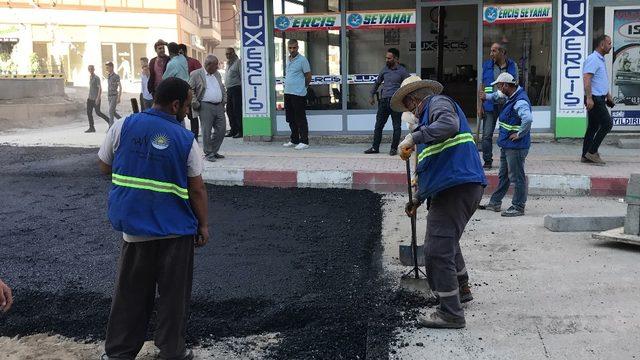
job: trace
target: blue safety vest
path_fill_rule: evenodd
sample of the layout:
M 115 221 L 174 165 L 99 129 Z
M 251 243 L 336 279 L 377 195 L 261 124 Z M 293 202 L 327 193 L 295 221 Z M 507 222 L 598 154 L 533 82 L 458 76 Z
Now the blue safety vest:
M 194 138 L 191 132 L 180 125 L 174 116 L 155 109 L 149 109 L 142 113 L 133 114 L 126 119 L 122 127 L 119 144 L 115 152 L 112 168 L 112 188 L 109 194 L 108 212 L 110 221 L 114 229 L 130 235 L 154 237 L 193 235 L 197 233 L 197 220 L 190 206 L 187 185 L 187 162 Z
M 454 186 L 466 183 L 478 183 L 486 187 L 487 183 L 470 127 L 467 122 L 466 116 L 459 105 L 451 99 L 455 106 L 460 123 L 459 132 L 452 137 L 437 143 L 417 144 L 418 162 L 418 196 L 421 201 L 433 196 L 441 191 Z M 430 105 L 434 98 L 433 96 L 426 101 L 418 129 L 429 124 L 429 115 Z
M 482 67 L 482 80 L 484 88 L 484 92 L 487 94 L 493 93 L 493 85 L 490 84 L 496 80 L 494 73 L 494 61 L 490 59 L 483 62 Z M 507 59 L 507 72 L 511 74 L 515 79 L 517 76 L 517 68 L 515 63 L 512 59 Z M 486 99 L 483 104 L 484 110 L 488 112 L 494 110 L 494 104 L 492 100 Z
M 523 137 L 513 141 L 509 139 L 510 135 L 518 132 L 522 121 L 514 107 L 517 101 L 522 100 L 526 101 L 531 111 L 531 103 L 525 91 L 520 86 L 514 95 L 508 99 L 508 100 L 499 116 L 499 134 L 497 143 L 501 148 L 510 149 L 528 149 L 530 146 L 530 132 L 527 132 Z

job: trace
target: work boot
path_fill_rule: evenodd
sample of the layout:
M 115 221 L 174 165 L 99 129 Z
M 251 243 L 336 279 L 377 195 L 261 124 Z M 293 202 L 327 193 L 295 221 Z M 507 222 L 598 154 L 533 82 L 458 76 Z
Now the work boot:
M 460 285 L 459 290 L 460 303 L 465 303 L 473 300 L 473 297 L 469 286 L 467 283 Z
M 440 311 L 436 311 L 426 316 L 418 316 L 417 321 L 420 326 L 430 328 L 460 329 L 465 327 L 466 323 L 464 318 L 445 318 L 446 315 L 443 315 Z
M 524 216 L 524 210 L 517 209 L 515 206 L 511 206 L 500 215 L 504 217 L 509 217 Z
M 500 212 L 501 210 L 501 206 L 496 204 L 488 203 L 487 204 L 481 205 L 478 206 L 478 209 L 483 210 L 488 210 L 496 212 Z

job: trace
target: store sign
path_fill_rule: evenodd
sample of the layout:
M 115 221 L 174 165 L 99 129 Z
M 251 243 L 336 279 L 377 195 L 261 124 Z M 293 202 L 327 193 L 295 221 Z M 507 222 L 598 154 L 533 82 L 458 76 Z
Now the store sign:
M 466 52 L 469 46 L 467 42 L 463 40 L 445 40 L 443 43 L 443 50 L 451 52 Z M 421 51 L 425 52 L 433 52 L 437 51 L 438 47 L 438 42 L 434 40 L 430 40 L 426 41 L 421 41 Z M 409 41 L 409 52 L 416 52 L 416 41 Z
M 534 3 L 532 4 L 488 5 L 484 6 L 483 11 L 483 24 L 486 25 L 509 24 L 518 23 L 529 23 L 552 22 L 552 3 Z
M 342 79 L 341 75 L 312 75 L 312 80 L 310 85 L 322 85 L 341 84 Z M 378 77 L 378 74 L 349 74 L 347 80 L 348 84 L 371 84 L 375 83 Z M 284 77 L 280 77 L 276 78 L 276 85 L 284 85 Z
M 415 10 L 408 9 L 406 10 L 387 10 L 371 12 L 347 12 L 346 17 L 347 22 L 346 28 L 350 30 L 357 29 L 374 29 L 397 28 L 411 28 L 416 26 L 416 17 Z M 339 30 L 342 26 L 340 13 L 317 13 L 315 14 L 302 14 L 280 15 L 275 15 L 274 26 L 276 31 L 316 31 Z
M 588 51 L 587 41 L 588 37 L 587 30 L 587 15 L 588 5 L 587 0 L 560 0 L 560 30 L 558 34 L 558 54 L 559 62 L 557 78 L 558 82 L 558 95 L 556 107 L 556 119 L 558 124 L 565 121 L 585 120 L 584 93 L 582 74 L 582 66 L 587 55 Z
M 612 78 L 611 93 L 616 104 L 612 112 L 613 126 L 640 126 L 640 90 L 640 8 L 636 9 L 616 9 L 613 13 L 613 29 L 612 33 L 613 51 Z
M 242 39 L 243 83 L 244 117 L 270 117 L 270 110 L 268 76 L 268 61 L 267 32 L 264 0 L 242 0 Z

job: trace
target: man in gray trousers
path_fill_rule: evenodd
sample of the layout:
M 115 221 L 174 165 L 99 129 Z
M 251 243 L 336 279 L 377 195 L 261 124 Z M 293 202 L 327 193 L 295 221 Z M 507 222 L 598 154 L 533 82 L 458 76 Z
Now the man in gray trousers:
M 189 83 L 194 93 L 192 102 L 193 116 L 200 118 L 203 138 L 203 146 L 206 160 L 213 162 L 225 157 L 218 152 L 224 139 L 226 129 L 225 108 L 224 100 L 226 97 L 226 89 L 222 82 L 221 76 L 218 70 L 218 58 L 211 54 L 206 57 L 203 68 L 198 69 L 191 72 Z
M 121 102 L 122 87 L 119 75 L 114 72 L 114 65 L 112 62 L 108 62 L 105 64 L 108 75 L 108 91 L 109 115 L 109 128 L 113 125 L 114 121 L 114 117 L 119 120 L 121 117 L 116 110 L 117 105 Z

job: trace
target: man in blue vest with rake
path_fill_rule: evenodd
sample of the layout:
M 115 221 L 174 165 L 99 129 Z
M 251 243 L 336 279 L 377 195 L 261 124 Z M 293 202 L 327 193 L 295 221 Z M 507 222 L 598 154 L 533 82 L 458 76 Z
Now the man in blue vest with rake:
M 530 130 L 532 122 L 531 102 L 523 88 L 519 86 L 516 79 L 509 73 L 502 73 L 493 84 L 497 85 L 498 91 L 486 97 L 503 97 L 507 100 L 499 117 L 499 130 L 498 145 L 501 149 L 499 177 L 499 183 L 489 202 L 480 206 L 480 209 L 501 212 L 501 201 L 509 189 L 510 183 L 514 183 L 515 188 L 511 207 L 501 213 L 504 217 L 523 216 L 527 197 L 527 188 L 524 164 L 529 151 L 531 141 L 530 136 Z
M 427 229 L 425 243 L 425 259 L 429 285 L 439 298 L 439 305 L 436 311 L 427 316 L 417 318 L 420 325 L 431 328 L 464 328 L 466 324 L 461 303 L 473 300 L 468 283 L 468 276 L 459 242 L 466 225 L 478 206 L 487 183 L 470 127 L 460 106 L 448 96 L 439 95 L 443 88 L 439 82 L 421 79 L 417 76 L 411 76 L 403 81 L 401 86 L 392 97 L 391 106 L 394 111 L 411 112 L 418 120 L 419 126 L 401 142 L 398 149 L 402 159 L 407 160 L 417 144 L 418 163 L 417 167 L 418 181 L 417 197 L 406 205 L 407 216 L 414 216 L 417 209 L 424 201 L 428 201 Z

